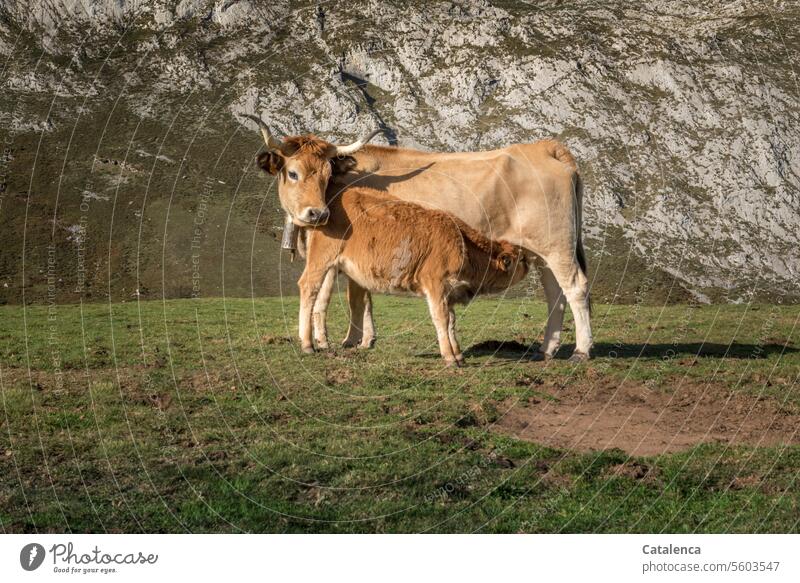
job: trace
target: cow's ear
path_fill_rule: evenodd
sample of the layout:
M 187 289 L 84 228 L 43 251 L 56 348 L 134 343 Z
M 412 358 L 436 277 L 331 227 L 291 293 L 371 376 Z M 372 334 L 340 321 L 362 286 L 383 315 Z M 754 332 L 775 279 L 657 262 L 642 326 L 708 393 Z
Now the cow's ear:
M 257 165 L 263 170 L 271 175 L 275 175 L 280 171 L 283 166 L 284 162 L 283 156 L 280 153 L 273 151 L 265 152 L 258 155 L 257 160 Z
M 331 158 L 331 162 L 334 175 L 339 174 L 345 174 L 357 166 L 356 159 L 351 156 L 336 156 Z

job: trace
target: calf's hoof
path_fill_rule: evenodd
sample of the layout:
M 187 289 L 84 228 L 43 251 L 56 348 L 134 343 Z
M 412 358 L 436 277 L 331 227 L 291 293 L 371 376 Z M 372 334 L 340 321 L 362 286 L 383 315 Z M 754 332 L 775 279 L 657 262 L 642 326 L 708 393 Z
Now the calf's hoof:
M 465 357 L 464 359 L 463 355 L 457 355 L 456 358 L 456 365 L 460 367 L 465 365 Z
M 549 361 L 553 359 L 553 355 L 537 350 L 532 353 L 531 360 L 536 362 Z
M 313 354 L 315 351 L 314 347 L 312 346 L 302 346 L 302 352 L 305 354 Z
M 359 348 L 364 349 L 370 349 L 374 347 L 376 340 L 374 337 L 373 338 L 365 339 L 362 340 L 359 345 Z
M 341 346 L 344 348 L 353 348 L 359 345 L 360 341 L 360 339 L 355 339 L 347 338 L 342 341 Z
M 327 350 L 330 348 L 329 343 L 325 340 L 317 340 L 317 348 L 321 350 Z
M 590 358 L 589 354 L 575 350 L 568 360 L 569 362 L 579 364 L 588 362 Z

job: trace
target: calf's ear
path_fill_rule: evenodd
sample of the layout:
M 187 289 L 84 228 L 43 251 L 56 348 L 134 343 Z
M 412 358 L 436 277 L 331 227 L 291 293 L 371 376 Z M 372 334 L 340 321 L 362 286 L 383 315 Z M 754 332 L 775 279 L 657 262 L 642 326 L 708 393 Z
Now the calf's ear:
M 355 159 L 351 156 L 335 156 L 330 159 L 334 176 L 335 174 L 344 174 L 355 168 L 357 164 Z
M 276 175 L 282 168 L 284 162 L 283 157 L 280 153 L 273 151 L 265 152 L 258 155 L 257 160 L 257 165 L 266 172 L 272 175 Z

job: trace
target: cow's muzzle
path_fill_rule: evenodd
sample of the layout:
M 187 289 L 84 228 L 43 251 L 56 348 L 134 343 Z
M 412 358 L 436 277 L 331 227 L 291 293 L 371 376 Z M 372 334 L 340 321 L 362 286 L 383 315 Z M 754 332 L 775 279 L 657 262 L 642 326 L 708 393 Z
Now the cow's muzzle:
M 326 208 L 320 208 L 306 207 L 297 217 L 298 220 L 303 223 L 310 226 L 320 226 L 326 224 L 330 216 L 330 211 Z

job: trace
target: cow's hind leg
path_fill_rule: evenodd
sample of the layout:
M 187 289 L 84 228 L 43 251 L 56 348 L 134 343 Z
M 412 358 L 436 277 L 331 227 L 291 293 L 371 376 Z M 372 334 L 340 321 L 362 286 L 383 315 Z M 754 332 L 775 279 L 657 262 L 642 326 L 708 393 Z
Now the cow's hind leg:
M 350 322 L 347 335 L 341 344 L 345 347 L 353 347 L 370 348 L 374 345 L 375 337 L 372 309 L 371 294 L 364 288 L 352 280 L 348 278 L 347 296 L 350 313 Z
M 336 269 L 330 269 L 325 276 L 314 304 L 313 313 L 313 320 L 314 338 L 319 349 L 329 349 L 327 326 L 326 324 L 327 318 L 327 311 L 335 283 L 337 271 Z
M 573 362 L 583 362 L 589 359 L 591 347 L 593 343 L 590 316 L 589 281 L 575 257 L 547 257 L 547 263 L 561 288 L 572 311 L 575 324 L 576 336 L 576 348 L 569 360 Z
M 454 354 L 456 362 L 459 364 L 464 364 L 464 357 L 460 348 L 456 335 L 456 317 L 455 312 L 452 306 L 449 306 L 449 312 L 448 333 L 450 344 Z
M 439 293 L 436 291 L 426 291 L 426 298 L 428 303 L 430 314 L 437 332 L 437 338 L 441 355 L 448 365 L 461 365 L 457 359 L 450 341 L 449 324 L 450 320 L 448 303 L 443 293 Z
M 549 359 L 553 357 L 560 346 L 564 315 L 566 304 L 566 299 L 558 282 L 551 269 L 537 261 L 537 268 L 543 288 L 548 310 L 548 316 L 542 344 L 538 349 L 539 359 Z

